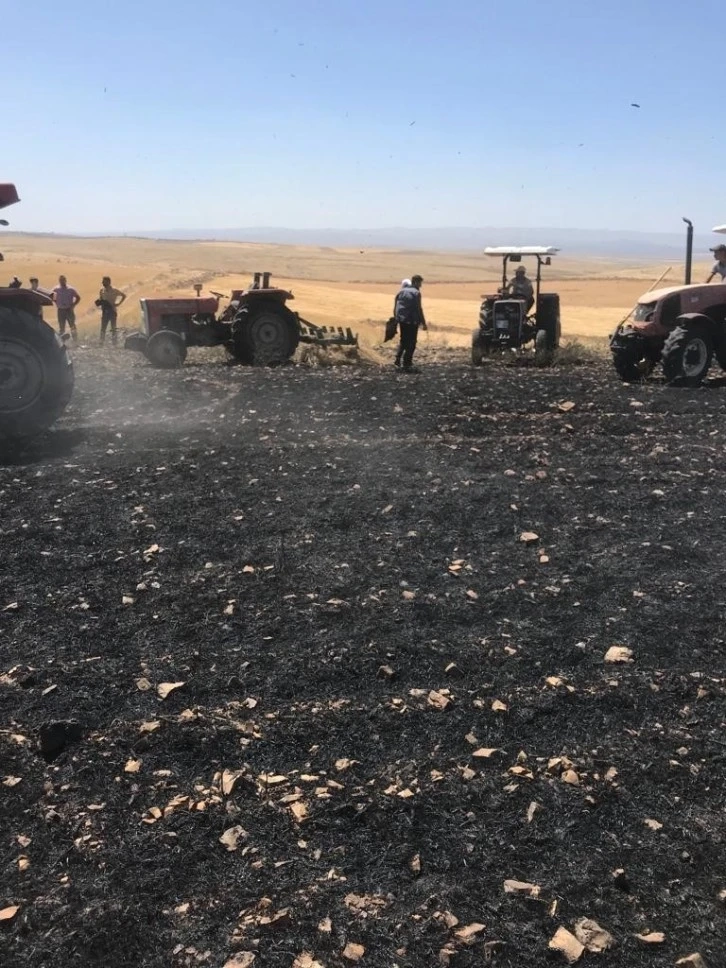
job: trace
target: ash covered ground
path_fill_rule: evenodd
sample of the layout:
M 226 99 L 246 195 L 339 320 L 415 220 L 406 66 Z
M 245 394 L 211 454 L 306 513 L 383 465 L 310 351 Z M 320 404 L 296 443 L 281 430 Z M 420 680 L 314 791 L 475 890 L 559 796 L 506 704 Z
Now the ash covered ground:
M 723 964 L 726 936 L 723 914 L 726 732 L 724 722 L 726 388 L 714 382 L 699 390 L 622 386 L 605 363 L 552 371 L 491 365 L 474 372 L 452 356 L 408 377 L 374 367 L 247 369 L 199 358 L 180 372 L 156 372 L 129 355 L 80 351 L 74 402 L 57 428 L 0 467 L 0 656 L 2 856 L 0 963 L 7 968 L 184 968 L 191 965 L 322 966 L 514 966 L 567 962 L 547 945 L 560 927 L 583 938 L 581 919 L 592 919 L 608 933 L 612 946 L 581 961 L 620 968 L 667 965 L 698 951 L 710 967 Z

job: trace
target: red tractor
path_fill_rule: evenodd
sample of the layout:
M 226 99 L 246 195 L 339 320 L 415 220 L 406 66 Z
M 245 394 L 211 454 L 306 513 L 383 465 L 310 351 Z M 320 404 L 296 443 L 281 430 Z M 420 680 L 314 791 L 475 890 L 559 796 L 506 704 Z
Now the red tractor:
M 291 292 L 270 285 L 271 273 L 255 273 L 251 287 L 233 291 L 227 305 L 220 313 L 220 301 L 228 297 L 212 291 L 210 296 L 201 297 L 201 285 L 195 286 L 197 297 L 141 299 L 143 330 L 126 338 L 125 348 L 142 352 L 153 365 L 165 368 L 179 367 L 185 362 L 188 346 L 224 346 L 233 358 L 243 364 L 276 365 L 291 359 L 299 343 L 326 345 L 357 345 L 357 337 L 348 329 L 333 330 L 310 323 L 288 308 L 287 302 L 295 297 Z
M 610 344 L 614 368 L 624 382 L 637 382 L 647 378 L 660 361 L 666 381 L 671 385 L 698 386 L 706 377 L 714 356 L 722 369 L 726 370 L 726 284 L 691 284 L 693 240 L 693 226 L 689 219 L 684 219 L 688 227 L 684 284 L 649 291 L 640 297 L 634 310 L 620 323 L 611 337 Z M 720 226 L 713 231 L 724 232 L 726 227 Z
M 52 300 L 47 293 L 23 288 L 15 279 L 10 286 L 0 289 L 0 445 L 26 440 L 46 429 L 62 414 L 71 399 L 74 382 L 73 367 L 64 343 L 42 318 L 42 307 L 52 305 Z M 0 209 L 20 201 L 15 186 L 0 183 Z M 8 222 L 2 219 L 0 225 L 7 226 Z

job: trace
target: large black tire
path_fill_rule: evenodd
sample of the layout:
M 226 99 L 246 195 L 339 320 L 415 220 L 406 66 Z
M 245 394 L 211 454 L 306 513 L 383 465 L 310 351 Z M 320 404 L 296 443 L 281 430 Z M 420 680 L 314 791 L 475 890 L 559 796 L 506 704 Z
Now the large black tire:
M 555 348 L 553 347 L 551 333 L 545 329 L 537 329 L 535 336 L 535 361 L 540 366 L 546 366 L 553 362 Z
M 72 396 L 74 381 L 73 367 L 64 343 L 49 325 L 37 315 L 9 306 L 0 306 L 0 442 L 29 439 L 51 426 L 65 410 Z
M 489 317 L 491 309 L 492 300 L 485 300 L 480 304 L 479 317 L 479 325 L 480 329 L 485 329 L 489 321 Z
M 686 326 L 677 326 L 666 339 L 662 354 L 662 366 L 667 383 L 689 387 L 700 386 L 707 373 L 712 361 L 714 350 L 712 338 L 706 326 L 697 324 Z
M 235 354 L 240 361 L 252 363 L 256 365 L 273 366 L 286 362 L 292 357 L 299 343 L 300 332 L 297 317 L 284 305 L 271 302 L 258 306 L 244 307 L 235 319 L 232 329 Z
M 560 301 L 558 294 L 540 294 L 536 310 L 536 322 L 537 330 L 546 332 L 547 349 L 553 351 L 559 347 L 561 336 Z
M 631 336 L 618 336 L 611 346 L 612 357 L 614 367 L 623 382 L 634 383 L 642 381 L 645 374 L 644 364 L 645 348 L 643 339 L 638 335 Z
M 187 355 L 187 347 L 185 341 L 178 333 L 172 330 L 160 330 L 150 337 L 145 351 L 148 359 L 157 368 L 170 369 L 182 367 Z
M 250 345 L 247 338 L 247 334 L 249 323 L 249 307 L 242 307 L 236 315 L 232 323 L 231 330 L 231 339 L 227 346 L 227 350 L 239 364 L 250 365 L 254 362 Z
M 479 330 L 477 330 L 472 334 L 471 357 L 473 366 L 481 366 L 485 353 L 485 349 L 483 339 Z

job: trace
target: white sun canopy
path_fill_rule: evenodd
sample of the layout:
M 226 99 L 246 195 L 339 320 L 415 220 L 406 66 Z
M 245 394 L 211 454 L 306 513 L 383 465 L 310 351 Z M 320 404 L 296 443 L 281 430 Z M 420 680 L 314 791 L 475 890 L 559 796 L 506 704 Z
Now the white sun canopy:
M 720 226 L 716 226 L 711 230 L 715 233 L 724 234 L 726 234 L 726 225 L 718 225 Z
M 532 256 L 542 256 L 555 255 L 560 251 L 558 248 L 549 246 L 498 246 L 496 247 L 486 247 L 484 253 L 489 256 L 496 256 L 500 257 L 509 255 Z M 726 225 L 723 230 L 726 231 Z

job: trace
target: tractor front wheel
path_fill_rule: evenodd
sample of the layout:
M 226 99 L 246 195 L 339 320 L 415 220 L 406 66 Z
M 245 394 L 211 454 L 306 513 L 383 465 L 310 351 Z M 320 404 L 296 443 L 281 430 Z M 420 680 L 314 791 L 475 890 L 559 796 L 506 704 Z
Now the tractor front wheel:
M 648 368 L 646 364 L 644 342 L 641 336 L 620 336 L 611 346 L 612 357 L 615 370 L 623 382 L 630 383 L 636 383 L 642 381 Z
M 47 323 L 38 316 L 10 306 L 0 306 L 0 441 L 17 441 L 31 438 L 49 427 L 63 412 L 71 399 L 74 383 L 73 368 L 64 343 Z
M 474 332 L 472 339 L 471 354 L 472 366 L 481 366 L 487 349 L 484 340 L 479 330 Z
M 688 387 L 700 386 L 710 367 L 714 352 L 713 341 L 706 327 L 701 325 L 686 326 L 677 326 L 666 340 L 662 355 L 662 363 L 664 374 L 668 383 Z
M 186 359 L 187 353 L 186 343 L 179 334 L 171 330 L 160 330 L 151 336 L 146 347 L 146 356 L 154 367 L 169 369 L 181 367 Z

